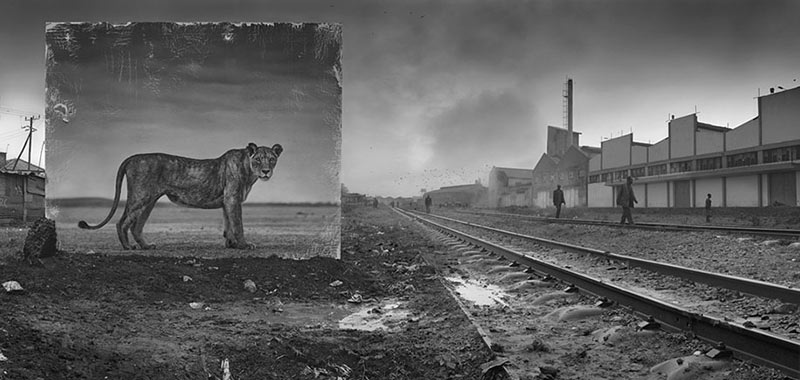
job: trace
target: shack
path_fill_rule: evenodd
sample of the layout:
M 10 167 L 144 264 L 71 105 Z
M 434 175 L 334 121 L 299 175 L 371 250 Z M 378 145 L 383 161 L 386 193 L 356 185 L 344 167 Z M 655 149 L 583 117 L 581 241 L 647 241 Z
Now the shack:
M 44 169 L 23 160 L 6 160 L 6 152 L 0 152 L 0 225 L 5 225 L 31 222 L 45 215 L 45 173 Z

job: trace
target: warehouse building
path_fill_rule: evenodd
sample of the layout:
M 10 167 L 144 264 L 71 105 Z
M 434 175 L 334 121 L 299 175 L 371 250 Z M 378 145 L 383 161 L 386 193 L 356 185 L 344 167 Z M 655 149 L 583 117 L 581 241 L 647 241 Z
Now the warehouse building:
M 430 196 L 433 203 L 434 207 L 481 207 L 486 205 L 487 201 L 487 188 L 480 183 L 480 181 L 476 181 L 474 184 L 470 184 L 442 187 L 439 189 L 425 193 L 423 198 Z
M 632 133 L 601 142 L 601 153 L 589 160 L 588 207 L 614 207 L 616 191 L 628 175 L 634 177 L 634 190 L 639 201 L 637 207 L 703 207 L 706 195 L 711 194 L 715 205 L 726 207 L 791 206 L 800 205 L 797 191 L 800 167 L 800 87 L 757 97 L 758 116 L 733 129 L 699 122 L 695 113 L 668 121 L 668 136 L 654 145 L 634 141 Z
M 45 176 L 44 169 L 22 160 L 13 159 L 7 161 L 5 152 L 0 152 L 0 225 L 31 222 L 45 215 Z

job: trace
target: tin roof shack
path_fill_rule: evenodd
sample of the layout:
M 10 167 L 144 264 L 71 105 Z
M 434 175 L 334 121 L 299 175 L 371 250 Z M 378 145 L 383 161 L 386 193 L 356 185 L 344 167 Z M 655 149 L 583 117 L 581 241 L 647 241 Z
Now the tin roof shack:
M 21 160 L 6 160 L 6 153 L 0 151 L 0 225 L 31 222 L 45 215 L 45 174 L 43 169 Z

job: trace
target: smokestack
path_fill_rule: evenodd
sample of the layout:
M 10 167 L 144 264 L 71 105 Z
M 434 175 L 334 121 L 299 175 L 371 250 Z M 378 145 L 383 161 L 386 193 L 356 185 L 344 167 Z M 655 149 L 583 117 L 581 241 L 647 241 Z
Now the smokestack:
M 568 120 L 568 143 L 567 147 L 573 145 L 573 80 L 568 78 L 567 83 L 567 110 L 568 116 L 567 114 Z

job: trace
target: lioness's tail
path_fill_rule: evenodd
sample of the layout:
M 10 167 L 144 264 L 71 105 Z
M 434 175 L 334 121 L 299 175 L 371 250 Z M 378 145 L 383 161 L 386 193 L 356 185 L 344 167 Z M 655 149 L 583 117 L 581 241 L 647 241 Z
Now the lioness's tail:
M 125 170 L 130 158 L 127 158 L 119 167 L 116 179 L 115 190 L 115 195 L 112 207 L 107 217 L 99 224 L 95 226 L 91 226 L 85 221 L 81 220 L 78 224 L 79 228 L 84 229 L 88 229 L 92 230 L 101 228 L 110 221 L 114 214 L 118 206 L 120 197 L 122 180 L 125 175 Z

